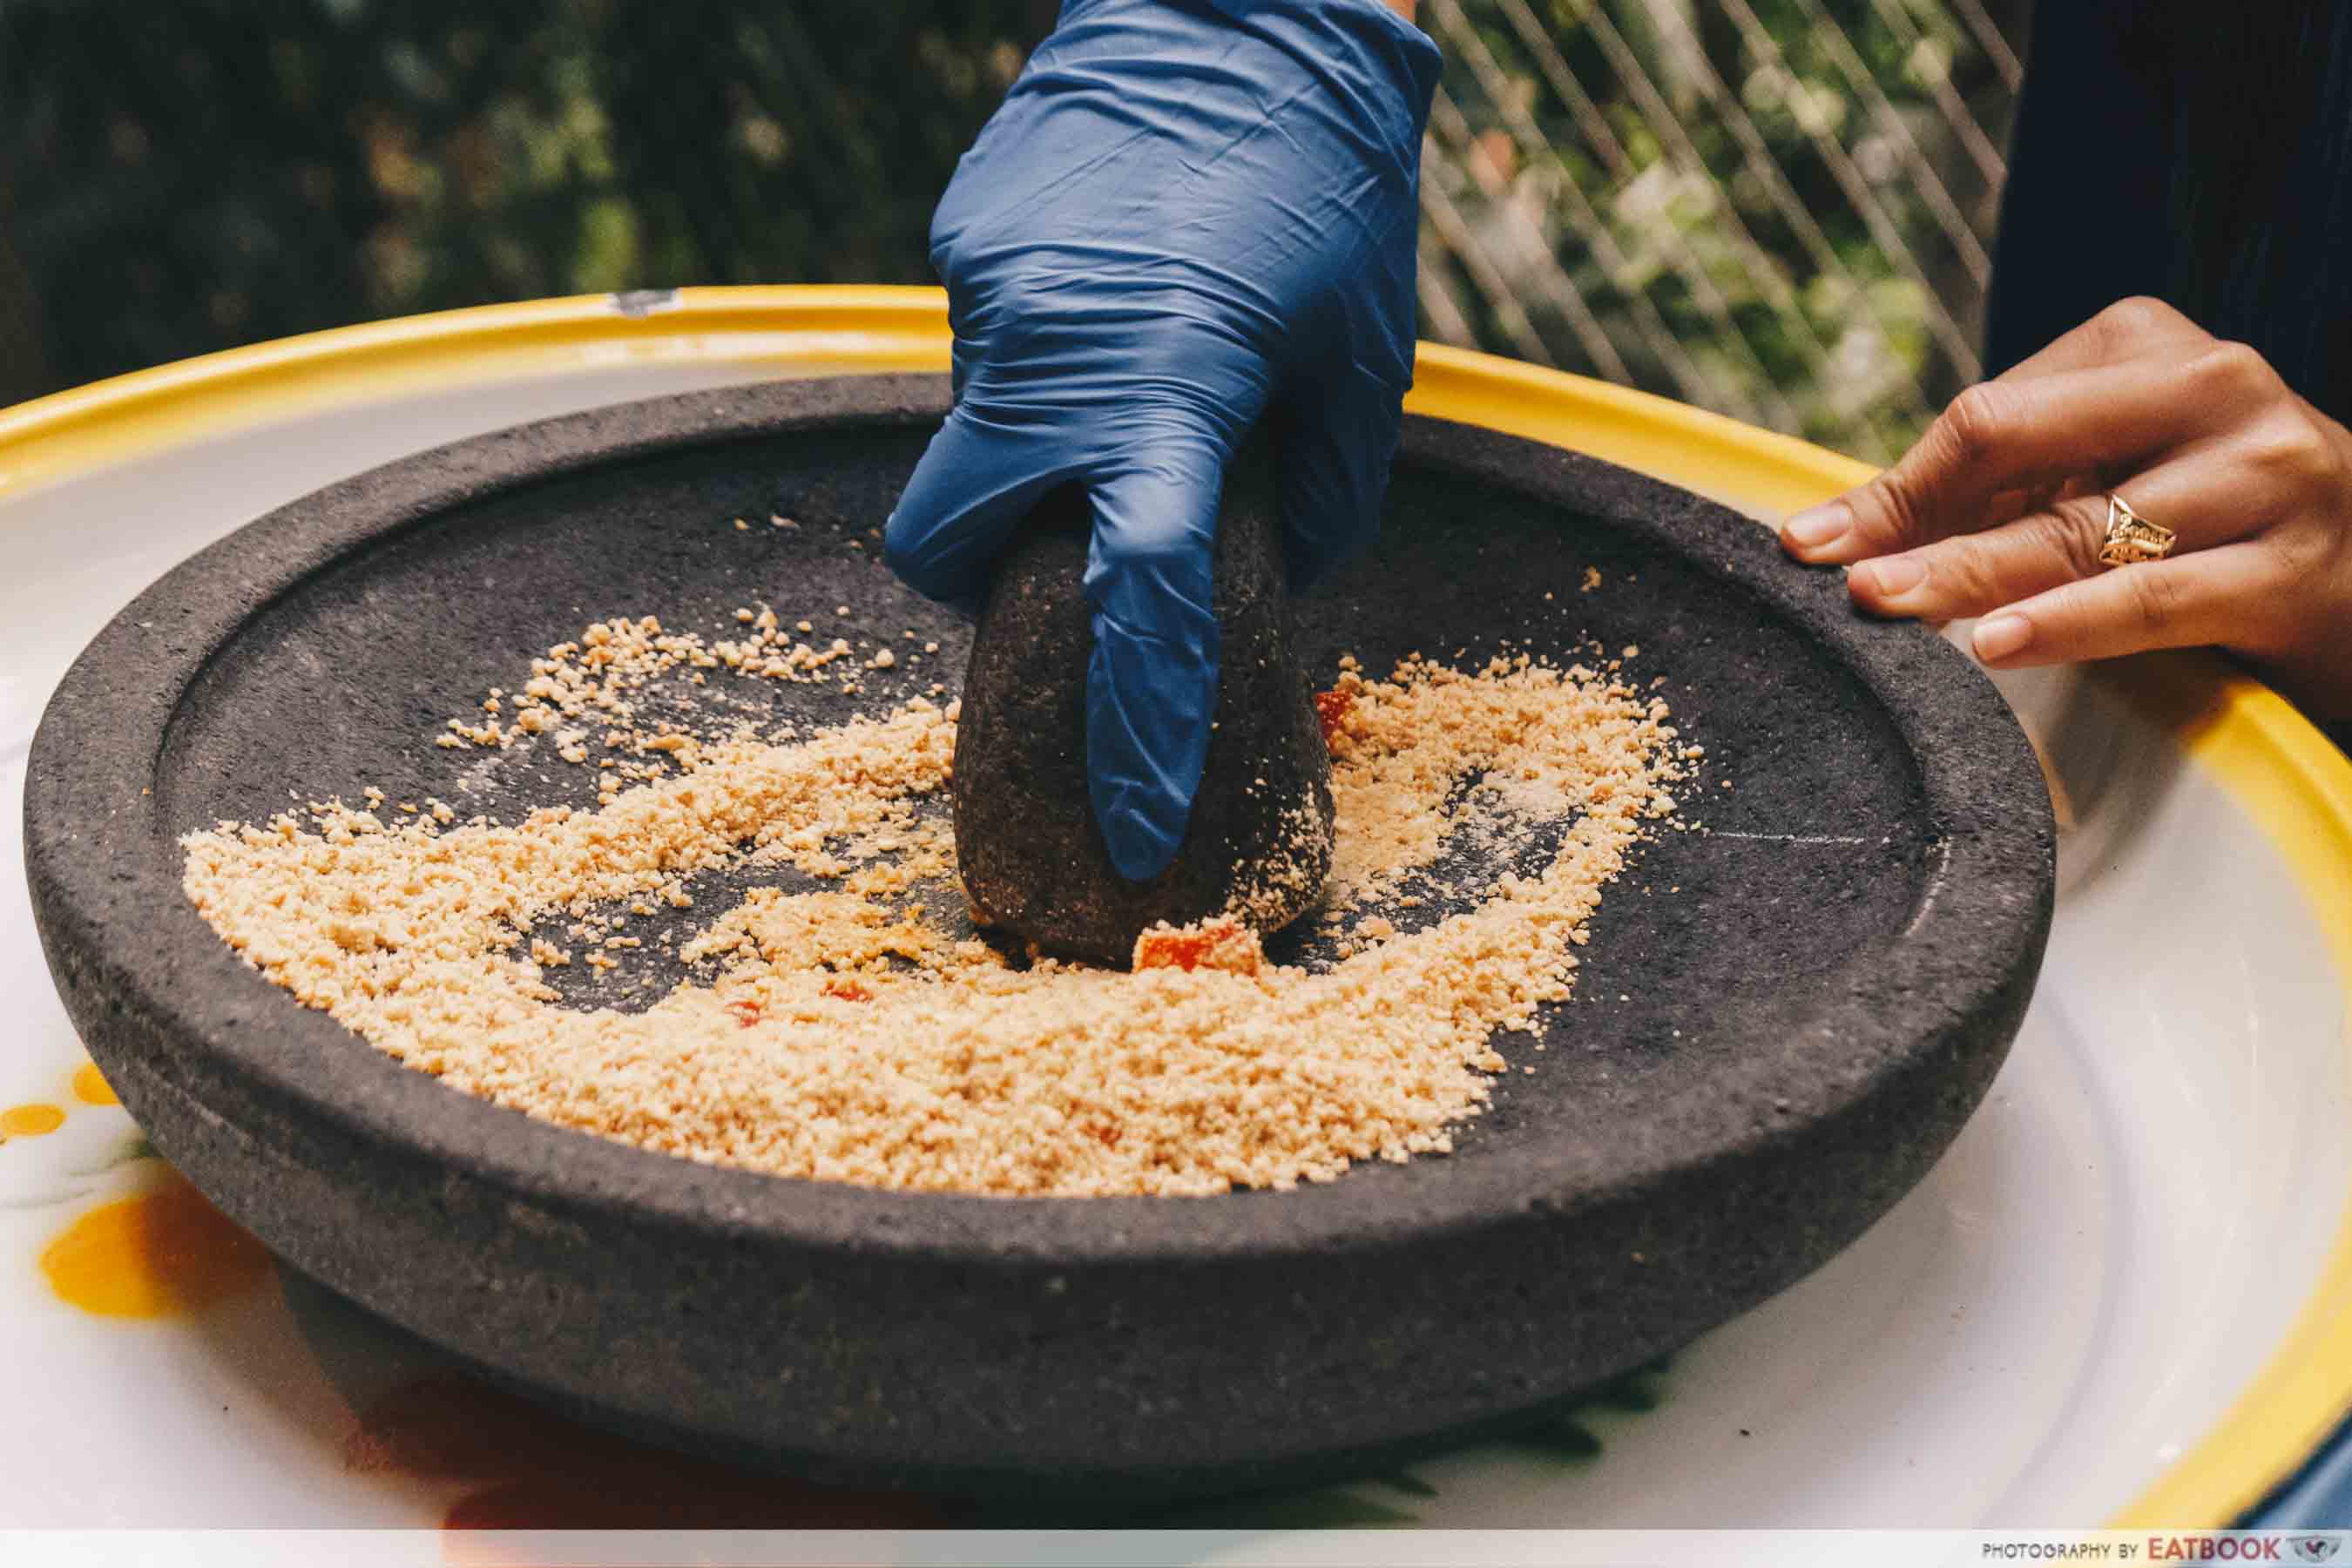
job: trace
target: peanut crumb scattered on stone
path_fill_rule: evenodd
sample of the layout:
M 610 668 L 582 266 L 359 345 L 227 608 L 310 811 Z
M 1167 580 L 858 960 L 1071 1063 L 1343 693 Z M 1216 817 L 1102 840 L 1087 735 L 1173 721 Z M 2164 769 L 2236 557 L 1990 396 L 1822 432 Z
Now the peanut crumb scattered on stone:
M 606 733 L 595 807 L 550 805 L 503 825 L 428 798 L 425 818 L 393 824 L 336 804 L 188 835 L 184 887 L 203 918 L 262 973 L 408 1066 L 543 1120 L 705 1163 L 875 1186 L 1012 1195 L 1194 1194 L 1333 1180 L 1355 1163 L 1443 1153 L 1488 1100 L 1505 1044 L 1572 994 L 1588 921 L 1643 837 L 1675 810 L 1671 790 L 1693 758 L 1662 702 L 1592 669 L 1498 657 L 1473 669 L 1410 658 L 1380 680 L 1343 658 L 1328 710 L 1339 832 L 1322 928 L 1343 956 L 1321 969 L 1275 964 L 1240 916 L 1145 932 L 1128 973 L 1035 956 L 1018 967 L 961 924 L 951 836 L 941 811 L 961 704 L 917 697 L 832 728 L 789 735 L 642 718 L 649 681 L 709 668 L 803 680 L 850 650 L 782 644 L 773 616 L 736 614 L 759 640 L 707 646 L 649 617 L 599 622 L 537 660 L 514 701 Z M 799 872 L 795 890 L 756 885 L 674 938 L 688 977 L 637 1013 L 562 1000 L 545 977 L 575 959 L 545 931 L 568 933 L 599 977 L 644 947 L 623 916 L 697 908 L 690 878 L 765 866 Z M 1447 881 L 1436 867 L 1528 865 L 1535 871 Z M 585 761 L 584 732 L 556 735 L 566 761 Z M 1433 904 L 1403 931 L 1384 914 Z M 893 668 L 885 647 L 864 668 Z

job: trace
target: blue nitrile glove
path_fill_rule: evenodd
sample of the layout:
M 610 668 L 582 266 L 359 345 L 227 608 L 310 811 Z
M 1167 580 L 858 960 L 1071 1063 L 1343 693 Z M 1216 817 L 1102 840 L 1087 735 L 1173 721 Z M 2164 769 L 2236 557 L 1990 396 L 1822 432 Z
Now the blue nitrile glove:
M 1433 44 L 1377 0 L 1071 0 L 958 169 L 932 222 L 932 258 L 950 295 L 957 406 L 925 454 L 887 529 L 887 560 L 908 583 L 931 597 L 975 608 L 996 558 L 1034 503 L 1064 482 L 1089 490 L 1095 527 L 1083 586 L 1094 616 L 1087 723 L 1092 804 L 1117 868 L 1133 881 L 1163 870 L 1181 840 L 1202 769 L 1218 680 L 1211 556 L 1224 466 L 1263 413 L 1277 439 L 1288 574 L 1295 588 L 1368 542 L 1374 531 L 1412 367 L 1419 144 L 1441 63 Z

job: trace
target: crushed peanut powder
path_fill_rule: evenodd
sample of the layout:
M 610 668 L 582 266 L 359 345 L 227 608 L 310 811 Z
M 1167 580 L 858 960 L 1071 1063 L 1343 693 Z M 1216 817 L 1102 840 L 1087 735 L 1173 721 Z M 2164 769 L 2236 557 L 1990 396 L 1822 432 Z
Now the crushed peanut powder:
M 959 908 L 950 831 L 921 806 L 947 785 L 959 708 L 921 698 L 803 738 L 640 736 L 627 723 L 634 685 L 661 669 L 736 659 L 646 623 L 604 623 L 533 669 L 530 732 L 585 719 L 677 771 L 605 789 L 595 810 L 547 806 L 511 825 L 454 822 L 446 807 L 394 824 L 339 803 L 187 836 L 184 891 L 219 934 L 270 979 L 410 1067 L 540 1119 L 704 1163 L 884 1187 L 1002 1194 L 1198 1194 L 1334 1179 L 1354 1162 L 1444 1152 L 1506 1066 L 1496 1037 L 1536 1027 L 1538 1006 L 1569 998 L 1588 920 L 1642 836 L 1672 814 L 1685 760 L 1664 703 L 1591 668 L 1512 657 L 1465 671 L 1414 657 L 1375 681 L 1346 659 L 1322 714 L 1333 752 L 1339 822 L 1329 923 L 1378 899 L 1401 916 L 1441 894 L 1470 907 L 1408 931 L 1376 914 L 1357 920 L 1328 966 L 1281 966 L 1233 919 L 1144 934 L 1130 973 L 1034 958 L 1026 967 L 938 923 L 937 910 Z M 811 892 L 757 888 L 677 945 L 690 974 L 643 1013 L 562 1005 L 543 973 L 578 960 L 608 984 L 635 942 L 594 905 L 688 907 L 688 878 L 745 862 L 792 867 L 824 883 Z M 1538 874 L 1491 873 L 1470 890 L 1429 879 L 1443 858 L 1503 867 L 1552 845 Z M 806 678 L 795 647 L 777 675 Z

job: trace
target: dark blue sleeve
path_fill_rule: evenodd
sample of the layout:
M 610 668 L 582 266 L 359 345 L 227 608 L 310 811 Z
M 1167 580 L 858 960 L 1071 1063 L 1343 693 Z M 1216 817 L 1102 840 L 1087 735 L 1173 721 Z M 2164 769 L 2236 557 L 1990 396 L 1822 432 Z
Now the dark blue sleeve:
M 2140 36 L 2149 6 L 2145 0 L 2043 0 L 2035 9 L 2026 74 L 2011 142 L 1988 314 L 1986 357 L 1988 374 L 2005 370 L 2122 297 L 2165 293 L 2170 267 L 2168 211 L 2173 118 L 2162 50 Z

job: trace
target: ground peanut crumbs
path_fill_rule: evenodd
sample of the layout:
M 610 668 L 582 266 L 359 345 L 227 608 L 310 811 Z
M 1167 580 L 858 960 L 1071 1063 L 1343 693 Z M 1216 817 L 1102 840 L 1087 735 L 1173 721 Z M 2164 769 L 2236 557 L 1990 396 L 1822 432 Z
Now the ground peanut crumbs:
M 1343 661 L 1327 718 L 1339 815 L 1329 930 L 1347 956 L 1322 968 L 1276 965 L 1238 921 L 1145 934 L 1131 974 L 1040 960 L 1024 968 L 936 923 L 932 910 L 957 909 L 950 835 L 925 802 L 947 784 L 958 711 L 917 696 L 887 713 L 783 741 L 736 732 L 656 753 L 677 771 L 608 792 L 596 810 L 544 807 L 518 823 L 395 820 L 337 805 L 187 837 L 184 891 L 214 929 L 270 979 L 414 1068 L 546 1121 L 706 1163 L 884 1187 L 1006 1194 L 1194 1194 L 1334 1179 L 1353 1162 L 1444 1152 L 1506 1066 L 1496 1037 L 1534 1027 L 1539 1005 L 1568 999 L 1589 918 L 1645 828 L 1672 813 L 1681 752 L 1663 704 L 1583 666 L 1562 670 L 1520 657 L 1463 671 L 1415 658 L 1377 681 Z M 745 863 L 791 866 L 821 880 L 814 891 L 757 889 L 677 943 L 690 975 L 643 1013 L 562 1005 L 542 972 L 574 961 L 623 987 L 597 905 L 683 907 L 688 876 Z M 601 721 L 624 700 L 595 659 L 542 660 L 533 698 L 565 721 Z M 582 642 L 686 666 L 730 652 L 672 641 L 648 623 L 612 623 Z M 1441 864 L 1487 868 L 1472 889 L 1438 883 Z M 1430 921 L 1438 892 L 1468 907 Z

